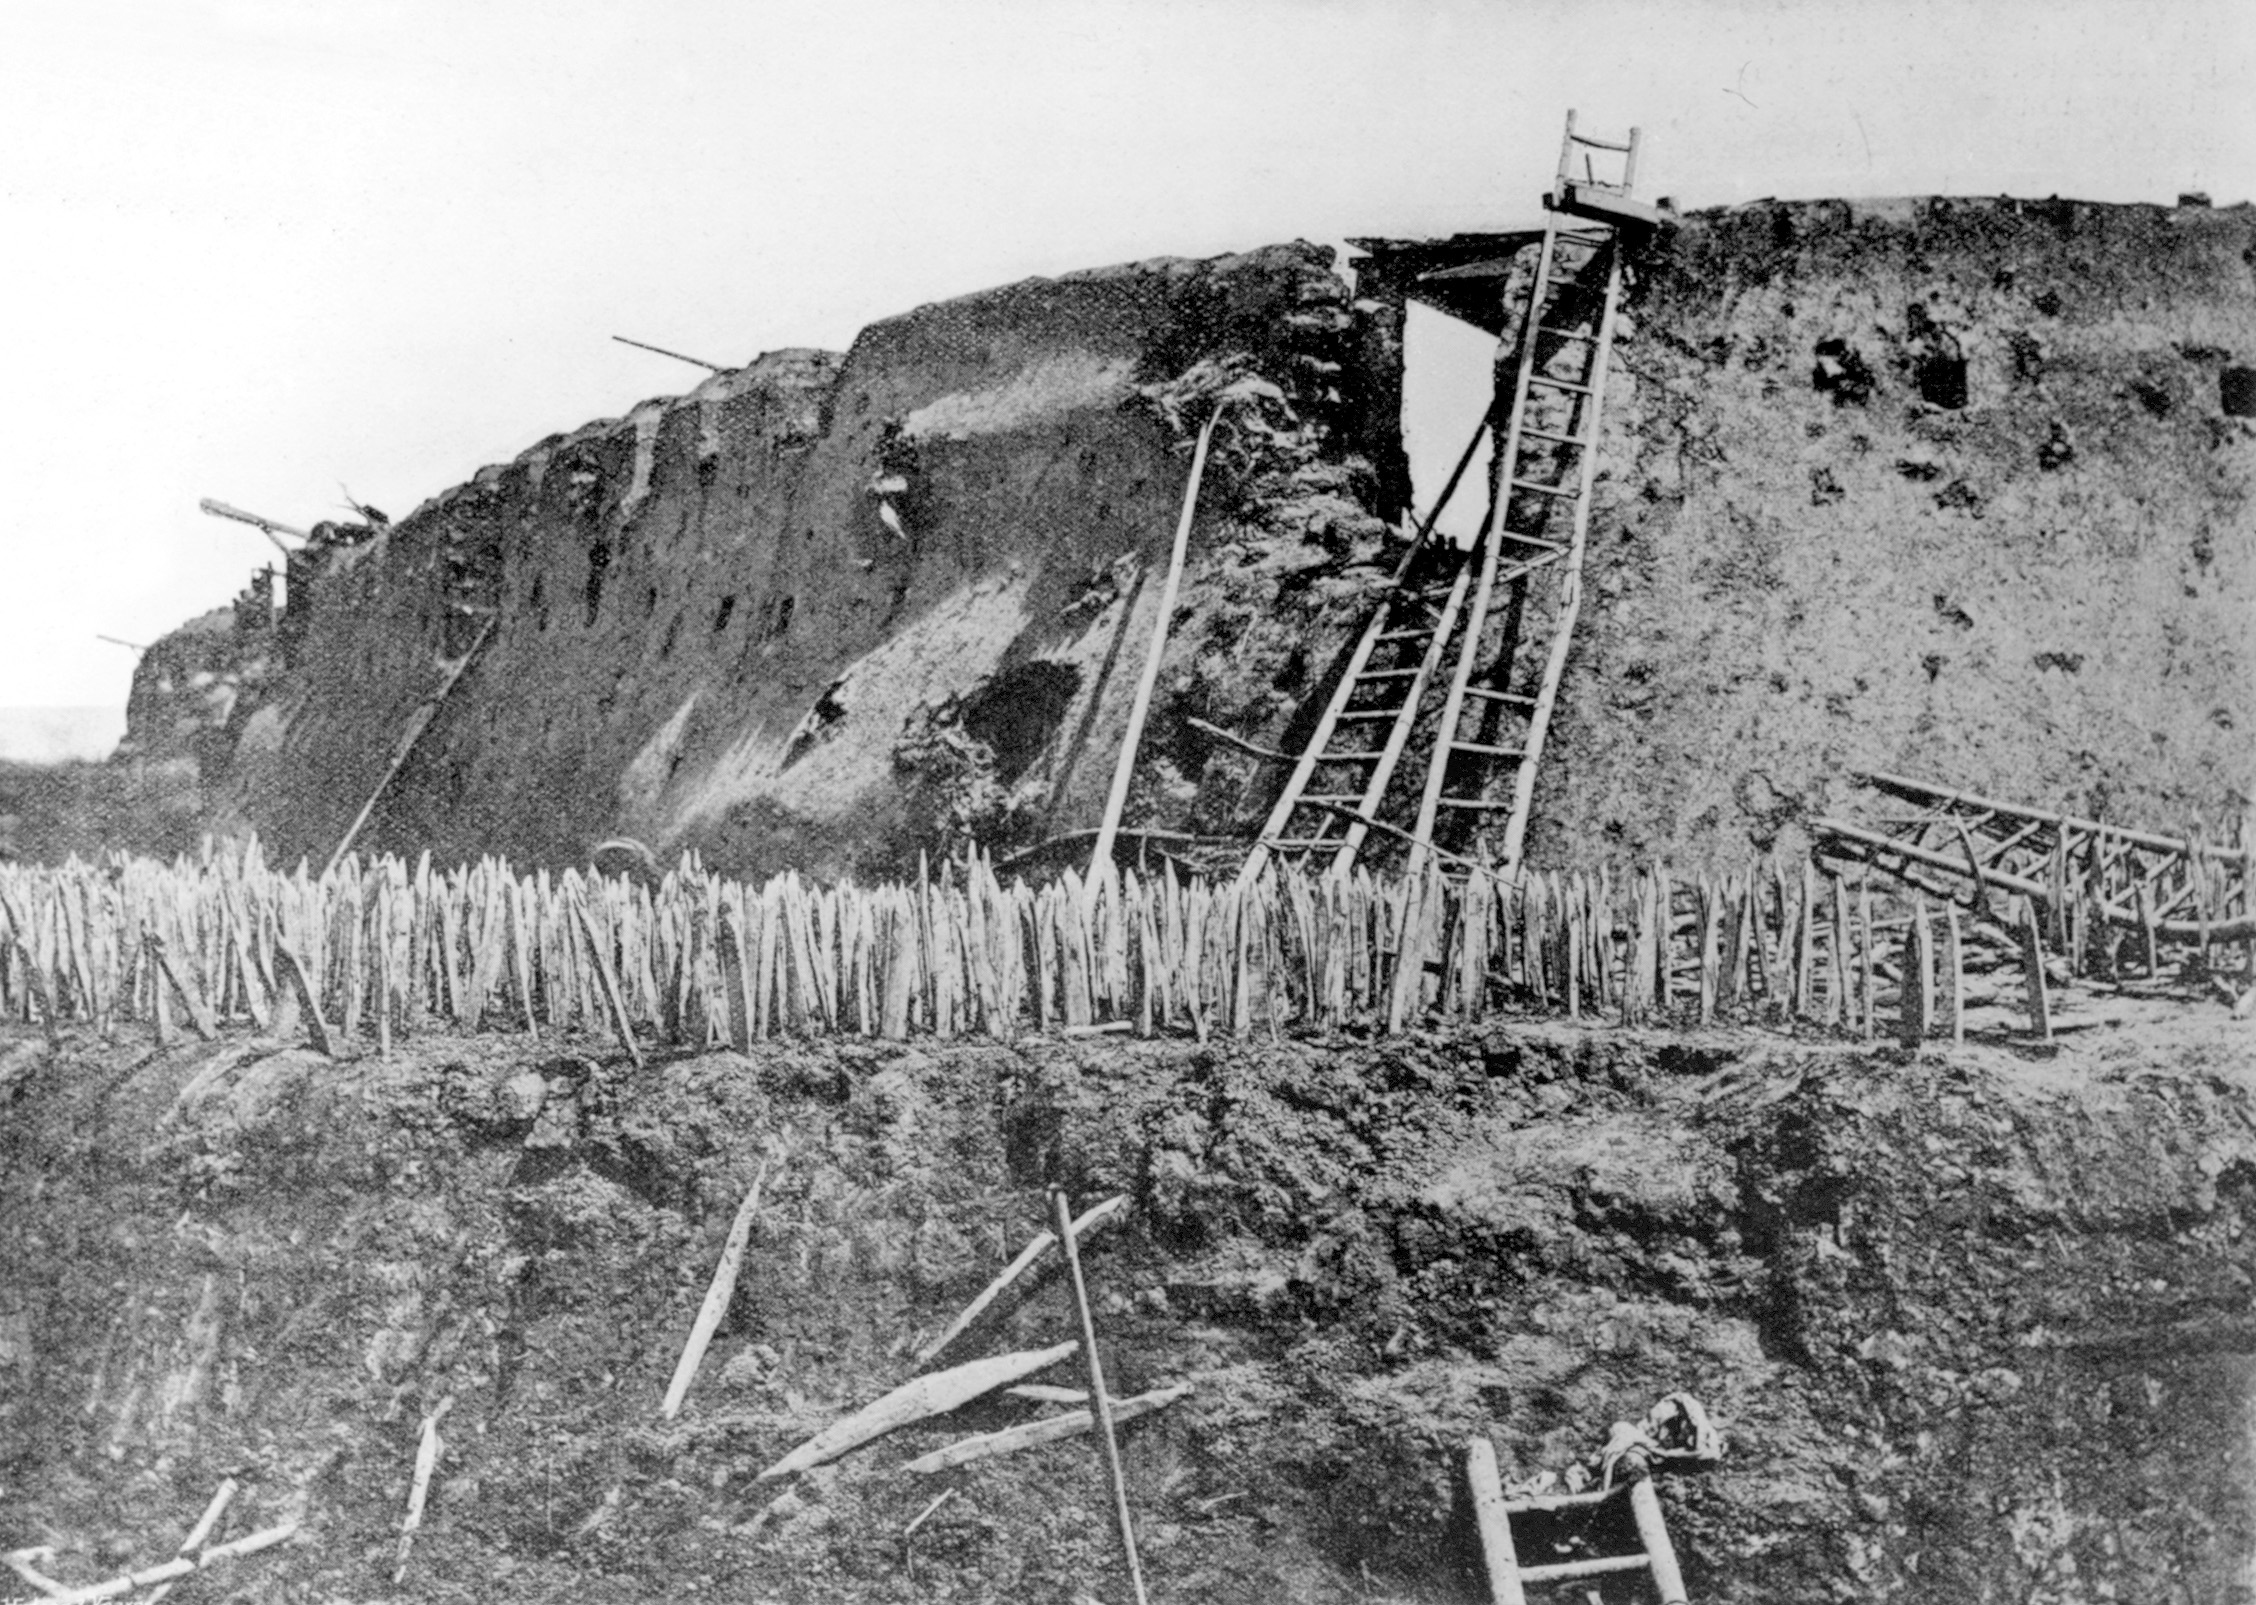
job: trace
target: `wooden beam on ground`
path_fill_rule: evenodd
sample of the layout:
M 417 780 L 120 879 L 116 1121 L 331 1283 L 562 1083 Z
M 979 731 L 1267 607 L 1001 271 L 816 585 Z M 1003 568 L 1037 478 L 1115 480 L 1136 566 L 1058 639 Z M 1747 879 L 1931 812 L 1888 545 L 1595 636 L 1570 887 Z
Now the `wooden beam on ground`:
M 905 1425 L 955 1410 L 967 1402 L 1069 1358 L 1078 1345 L 1068 1342 L 1045 1349 L 988 1358 L 910 1381 L 811 1438 L 757 1475 L 755 1482 L 764 1482 L 820 1466 Z
M 1080 1409 L 960 1441 L 910 1461 L 903 1469 L 912 1474 L 926 1475 L 975 1461 L 1061 1441 L 1088 1433 L 1096 1422 L 1091 1409 Z M 1190 1384 L 1180 1384 L 1111 1403 L 1111 1415 L 1116 1425 L 1168 1406 L 1193 1391 Z

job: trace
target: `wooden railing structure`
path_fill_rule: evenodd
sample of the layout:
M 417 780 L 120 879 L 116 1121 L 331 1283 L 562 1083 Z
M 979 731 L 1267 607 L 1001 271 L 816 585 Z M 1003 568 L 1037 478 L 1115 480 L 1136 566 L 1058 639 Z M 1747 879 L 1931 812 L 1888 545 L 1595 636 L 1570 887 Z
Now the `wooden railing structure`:
M 1893 810 L 1861 823 L 1819 818 L 1812 827 L 1821 856 L 1852 865 L 1871 865 L 1927 895 L 1991 919 L 2005 900 L 2024 898 L 2041 910 L 2047 946 L 2068 956 L 2076 973 L 2115 971 L 2123 962 L 2115 949 L 2127 940 L 2143 949 L 2140 962 L 2158 965 L 2163 948 L 2207 948 L 2256 938 L 2256 845 L 2225 847 L 2027 807 L 1882 771 L 1856 775 Z
M 788 872 L 756 886 L 705 872 L 692 855 L 655 882 L 576 871 L 519 874 L 494 858 L 454 869 L 350 855 L 326 874 L 268 868 L 255 842 L 166 863 L 124 856 L 47 868 L 0 864 L 0 1018 L 46 1025 L 214 1034 L 230 1021 L 309 1037 L 326 1050 L 426 1029 L 604 1033 L 626 1044 L 739 1045 L 784 1035 L 1007 1037 L 1049 1030 L 1252 1036 L 1306 1028 L 1396 1028 L 1510 1012 L 1650 1024 L 1751 1023 L 1855 1035 L 1957 1033 L 1969 1010 L 2017 991 L 2040 920 L 1966 921 L 1869 873 L 1855 881 L 1776 861 L 1734 875 L 1680 879 L 1663 870 L 1379 878 L 1273 865 L 1247 884 L 1123 873 L 1004 885 L 981 854 L 906 883 L 816 885 Z M 2115 964 L 2126 984 L 2184 988 L 2152 951 Z

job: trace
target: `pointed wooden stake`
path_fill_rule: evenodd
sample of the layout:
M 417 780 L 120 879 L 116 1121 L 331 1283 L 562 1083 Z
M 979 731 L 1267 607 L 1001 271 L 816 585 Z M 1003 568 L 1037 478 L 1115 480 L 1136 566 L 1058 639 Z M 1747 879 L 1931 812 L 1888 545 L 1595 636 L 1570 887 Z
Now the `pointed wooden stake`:
M 1129 1577 L 1137 1605 L 1149 1605 L 1136 1546 L 1127 1489 L 1095 1335 L 1093 1319 L 1080 1264 L 1067 1195 L 1061 1188 L 1051 1192 L 1053 1229 L 1062 1244 L 1082 1333 L 1082 1347 L 1090 1383 L 1091 1408 L 1101 1435 L 1101 1448 L 1110 1477 L 1116 1515 Z

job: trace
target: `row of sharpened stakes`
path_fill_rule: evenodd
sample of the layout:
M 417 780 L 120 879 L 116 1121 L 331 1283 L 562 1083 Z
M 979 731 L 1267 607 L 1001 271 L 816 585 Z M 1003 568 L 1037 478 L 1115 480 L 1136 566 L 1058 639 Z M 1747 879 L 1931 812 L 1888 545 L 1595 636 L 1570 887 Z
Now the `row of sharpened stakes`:
M 123 1020 L 210 1036 L 230 1021 L 310 1035 L 320 1047 L 429 1029 L 608 1033 L 624 1042 L 741 1046 L 782 1035 L 996 1037 L 1060 1029 L 1233 1036 L 1359 1025 L 1393 1029 L 1502 1011 L 1616 1019 L 1626 1024 L 1743 1021 L 1870 1033 L 1910 1008 L 1917 1034 L 1953 1027 L 1965 969 L 2014 958 L 2009 938 L 2022 921 L 1983 923 L 1896 899 L 1886 887 L 1773 861 L 1734 875 L 1679 880 L 1664 869 L 1532 874 L 1510 884 L 1492 876 L 1336 877 L 1276 864 L 1249 885 L 1129 871 L 1004 885 L 979 853 L 908 882 L 819 885 L 787 872 L 756 886 L 706 872 L 691 854 L 656 882 L 571 870 L 520 874 L 495 858 L 445 871 L 393 857 L 348 858 L 325 875 L 267 867 L 256 841 L 169 862 L 124 856 L 52 867 L 0 866 L 0 1019 L 112 1029 Z

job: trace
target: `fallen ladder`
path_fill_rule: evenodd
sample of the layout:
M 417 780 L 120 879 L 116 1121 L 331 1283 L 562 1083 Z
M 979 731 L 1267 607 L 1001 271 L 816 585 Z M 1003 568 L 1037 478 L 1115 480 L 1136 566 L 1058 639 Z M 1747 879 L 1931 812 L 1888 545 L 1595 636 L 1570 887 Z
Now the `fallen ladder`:
M 1525 1605 L 1528 1587 L 1583 1581 L 1638 1572 L 1647 1576 L 1661 1605 L 1687 1605 L 1687 1594 L 1651 1479 L 1642 1475 L 1608 1490 L 1509 1500 L 1503 1494 L 1493 1446 L 1486 1437 L 1474 1438 L 1468 1454 L 1467 1473 L 1493 1605 Z M 1567 1518 L 1586 1528 L 1599 1527 L 1612 1513 L 1606 1506 L 1627 1504 L 1637 1549 L 1531 1564 L 1523 1563 L 1512 1527 L 1512 1518 L 1543 1515 Z M 1587 1547 L 1597 1535 L 1587 1530 L 1577 1535 L 1578 1547 Z
M 1859 775 L 1857 780 L 1916 811 L 1863 823 L 1820 818 L 1810 824 L 1820 854 L 1873 866 L 1923 891 L 1983 914 L 1992 892 L 2027 899 L 2043 911 L 2041 926 L 2048 945 L 2068 952 L 2077 927 L 2093 922 L 2144 934 L 2151 945 L 2245 941 L 2256 937 L 2248 848 L 2228 849 L 2024 807 L 1906 777 L 1874 772 Z
M 1622 246 L 1657 222 L 1657 213 L 1630 199 L 1639 135 L 1619 144 L 1576 134 L 1570 111 L 1535 268 L 1518 327 L 1513 385 L 1486 518 L 1469 550 L 1433 535 L 1435 524 L 1497 416 L 1493 404 L 1369 622 L 1240 876 L 1250 881 L 1272 852 L 1325 854 L 1336 873 L 1352 865 L 1373 822 L 1409 838 L 1413 872 L 1436 854 L 1449 863 L 1496 838 L 1492 857 L 1509 870 L 1520 856 L 1537 769 L 1578 612 L 1600 413 L 1622 275 Z M 1403 759 L 1420 729 L 1431 730 L 1431 751 L 1420 787 L 1395 787 Z M 1549 614 L 1548 644 L 1540 654 L 1521 650 L 1532 601 Z M 1596 177 L 1598 159 L 1619 163 L 1619 182 Z M 1446 685 L 1437 711 L 1429 693 Z

